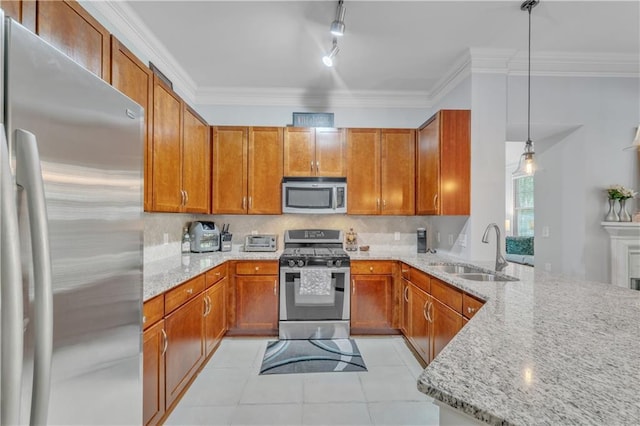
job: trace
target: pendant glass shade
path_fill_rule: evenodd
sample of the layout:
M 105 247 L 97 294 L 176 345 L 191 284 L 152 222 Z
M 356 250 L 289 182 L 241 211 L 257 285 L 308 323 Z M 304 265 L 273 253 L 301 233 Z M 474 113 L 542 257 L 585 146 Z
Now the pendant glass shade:
M 524 153 L 521 156 L 516 170 L 512 174 L 513 177 L 531 176 L 535 173 L 536 169 L 533 147 L 531 140 L 528 140 L 525 145 Z

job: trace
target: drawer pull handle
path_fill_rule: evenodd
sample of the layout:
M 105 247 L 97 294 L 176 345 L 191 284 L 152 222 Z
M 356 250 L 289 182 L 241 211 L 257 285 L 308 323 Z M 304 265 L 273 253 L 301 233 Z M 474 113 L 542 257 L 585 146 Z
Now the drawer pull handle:
M 221 274 L 220 272 L 216 272 L 216 274 L 215 275 L 219 277 Z
M 142 320 L 144 325 L 145 322 L 146 324 L 146 316 L 143 315 Z
M 186 293 L 189 295 L 193 294 L 193 290 L 194 289 L 190 288 L 186 290 Z
M 471 307 L 468 307 L 467 311 L 469 312 L 467 313 L 472 313 L 476 311 L 476 309 Z
M 274 296 L 277 296 L 277 281 L 274 281 L 274 286 L 273 288 Z
M 409 302 L 408 295 L 408 290 L 409 290 L 408 286 L 406 286 L 404 292 L 404 300 L 407 302 Z
M 164 329 L 161 330 L 161 331 L 163 338 L 163 347 L 161 355 L 164 356 L 167 350 L 168 346 L 168 337 Z

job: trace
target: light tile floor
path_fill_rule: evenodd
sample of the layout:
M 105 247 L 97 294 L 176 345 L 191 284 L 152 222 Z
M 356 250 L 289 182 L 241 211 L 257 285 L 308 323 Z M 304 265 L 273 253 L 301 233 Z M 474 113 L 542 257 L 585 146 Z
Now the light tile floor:
M 256 425 L 261 424 L 284 425 L 438 425 L 439 411 L 430 398 L 418 391 L 416 387 L 416 380 L 422 369 L 400 336 L 387 337 L 365 337 L 355 338 L 368 370 L 367 372 L 319 373 L 302 374 L 258 375 L 267 342 L 274 339 L 254 338 L 225 338 L 218 349 L 167 420 L 166 425 Z

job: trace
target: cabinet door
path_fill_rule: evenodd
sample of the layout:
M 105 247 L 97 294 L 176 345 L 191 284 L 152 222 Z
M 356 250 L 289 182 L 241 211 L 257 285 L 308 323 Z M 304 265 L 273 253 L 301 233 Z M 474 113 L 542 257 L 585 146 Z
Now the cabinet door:
M 205 356 L 210 355 L 218 345 L 225 333 L 227 328 L 226 319 L 226 291 L 228 278 L 226 277 L 220 281 L 206 291 L 205 297 L 207 308 L 205 319 Z
M 401 323 L 400 325 L 402 333 L 406 336 L 410 336 L 410 317 L 409 294 L 409 283 L 406 279 L 401 279 L 402 286 L 401 289 L 401 308 L 400 313 L 401 317 L 400 321 Z
M 110 34 L 100 23 L 89 14 L 75 1 L 68 1 L 38 1 L 37 5 L 36 28 L 36 33 L 42 38 L 53 45 L 82 66 L 106 81 L 110 81 Z
M 282 214 L 282 188 L 283 166 L 283 133 L 282 128 L 270 127 L 250 127 L 249 132 L 248 169 L 248 214 Z
M 111 40 L 111 82 L 114 87 L 145 108 L 144 145 L 144 211 L 150 211 L 152 207 L 152 169 L 153 147 L 150 136 L 152 132 L 153 114 L 153 75 L 150 69 L 146 66 L 121 43 L 112 35 Z
M 442 110 L 440 120 L 440 139 L 441 143 L 440 150 L 440 184 L 439 188 L 441 200 L 439 215 L 470 215 L 470 110 Z
M 209 213 L 210 209 L 211 175 L 211 151 L 209 134 L 209 128 L 206 122 L 193 111 L 185 105 L 183 112 L 184 116 L 183 129 L 183 167 L 182 188 L 185 193 L 185 202 L 184 211 L 191 213 Z
M 276 332 L 278 327 L 278 309 L 277 286 L 278 280 L 277 276 L 267 275 L 262 276 L 236 276 L 236 324 L 239 329 L 252 330 L 267 330 Z
M 346 153 L 345 134 L 344 129 L 322 128 L 315 128 L 315 151 L 316 175 L 324 177 L 346 177 Z
M 432 297 L 430 313 L 432 320 L 432 338 L 431 353 L 430 360 L 434 359 L 462 328 L 462 315 L 456 312 L 436 299 Z
M 352 278 L 351 317 L 351 325 L 352 331 L 358 332 L 358 329 L 372 330 L 391 329 L 392 321 L 392 276 L 386 275 L 354 275 Z
M 381 196 L 382 202 L 381 214 L 388 215 L 415 215 L 415 131 L 411 129 L 381 129 Z
M 160 212 L 179 212 L 182 208 L 184 199 L 182 194 L 182 157 L 181 138 L 182 116 L 182 103 L 179 97 L 163 84 L 158 78 L 154 75 L 154 85 L 153 100 L 154 104 L 153 119 L 153 178 L 153 210 Z
M 284 176 L 316 176 L 317 167 L 314 150 L 315 148 L 315 128 L 288 127 L 284 129 Z
M 23 12 L 23 0 L 2 0 L 0 3 L 0 7 L 5 12 L 5 16 L 13 18 L 16 21 L 20 23 L 22 22 Z
M 349 215 L 375 215 L 379 213 L 380 207 L 380 129 L 348 129 L 347 134 L 347 180 L 348 184 L 347 211 Z
M 212 214 L 246 214 L 247 180 L 247 161 L 248 127 L 226 127 L 214 126 L 212 130 L 213 150 L 212 173 Z
M 202 293 L 165 318 L 165 327 L 168 340 L 167 349 L 165 354 L 166 370 L 166 408 L 171 406 L 196 373 L 204 358 L 203 331 L 204 297 Z
M 165 411 L 165 358 L 164 353 L 165 345 L 167 341 L 164 332 L 164 320 L 161 320 L 143 333 L 143 425 L 156 424 L 163 415 Z
M 418 131 L 418 150 L 416 166 L 417 172 L 417 198 L 416 214 L 421 215 L 436 215 L 439 211 L 439 202 L 438 198 L 439 188 L 440 164 L 439 135 L 439 112 L 431 121 Z
M 426 364 L 430 362 L 430 324 L 427 318 L 427 311 L 431 297 L 413 285 L 410 285 L 408 290 L 410 311 L 410 331 L 409 338 L 414 348 Z

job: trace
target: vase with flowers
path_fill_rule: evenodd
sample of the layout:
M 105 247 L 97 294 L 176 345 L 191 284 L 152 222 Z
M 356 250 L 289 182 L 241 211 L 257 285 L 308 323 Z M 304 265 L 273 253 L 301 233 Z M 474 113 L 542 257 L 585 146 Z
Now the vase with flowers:
M 626 200 L 635 197 L 638 193 L 633 190 L 620 185 L 612 185 L 606 189 L 608 195 L 609 205 L 609 210 L 605 218 L 605 221 L 614 222 L 612 221 L 631 222 L 631 217 L 626 208 Z M 615 211 L 615 202 L 617 199 L 620 203 L 620 207 L 618 212 Z

